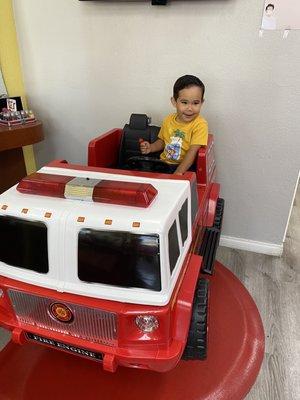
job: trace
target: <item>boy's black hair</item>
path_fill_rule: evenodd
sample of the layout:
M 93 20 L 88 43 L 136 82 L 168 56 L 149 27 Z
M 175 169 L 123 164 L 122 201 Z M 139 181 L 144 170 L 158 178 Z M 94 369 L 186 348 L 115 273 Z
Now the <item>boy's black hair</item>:
M 265 10 L 269 9 L 268 8 L 268 7 L 272 7 L 273 11 L 275 7 L 274 8 L 274 4 L 269 3 L 266 7 Z
M 195 76 L 191 75 L 184 75 L 176 80 L 176 81 L 173 88 L 173 96 L 175 100 L 177 100 L 179 96 L 179 91 L 185 88 L 187 88 L 193 86 L 197 86 L 201 88 L 202 92 L 202 101 L 204 97 L 205 87 L 205 86 L 201 80 Z

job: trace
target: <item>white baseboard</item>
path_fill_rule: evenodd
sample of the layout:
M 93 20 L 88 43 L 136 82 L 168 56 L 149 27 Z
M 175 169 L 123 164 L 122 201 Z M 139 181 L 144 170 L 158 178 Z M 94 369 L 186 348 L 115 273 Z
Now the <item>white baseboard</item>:
M 266 254 L 266 255 L 281 256 L 283 251 L 283 244 L 276 244 L 272 243 L 255 241 L 246 239 L 228 236 L 221 235 L 220 240 L 220 246 L 229 247 L 235 249 L 250 251 L 252 252 Z
M 283 242 L 285 242 L 288 228 L 291 215 L 293 208 L 294 203 L 296 196 L 299 183 L 300 179 L 300 171 L 299 169 L 297 180 L 296 178 L 296 182 L 293 195 L 291 202 L 289 213 L 288 217 L 284 234 L 283 238 Z

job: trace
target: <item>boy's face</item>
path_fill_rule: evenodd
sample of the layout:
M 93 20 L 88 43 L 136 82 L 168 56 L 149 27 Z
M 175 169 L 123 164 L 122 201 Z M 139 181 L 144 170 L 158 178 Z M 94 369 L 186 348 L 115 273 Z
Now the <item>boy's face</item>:
M 200 114 L 201 107 L 204 101 L 202 98 L 202 89 L 197 86 L 190 86 L 192 87 L 185 88 L 179 91 L 179 95 L 176 101 L 172 96 L 171 101 L 173 105 L 177 111 L 177 118 L 179 122 L 187 123 L 192 121 Z

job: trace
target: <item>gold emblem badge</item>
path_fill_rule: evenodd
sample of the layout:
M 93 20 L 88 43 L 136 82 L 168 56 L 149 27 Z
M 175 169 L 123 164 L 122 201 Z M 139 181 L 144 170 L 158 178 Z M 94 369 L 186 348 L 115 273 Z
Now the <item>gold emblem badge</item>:
M 52 303 L 49 308 L 50 313 L 52 317 L 53 317 L 61 322 L 67 322 L 65 323 L 72 322 L 74 317 L 72 311 L 65 305 L 61 303 Z

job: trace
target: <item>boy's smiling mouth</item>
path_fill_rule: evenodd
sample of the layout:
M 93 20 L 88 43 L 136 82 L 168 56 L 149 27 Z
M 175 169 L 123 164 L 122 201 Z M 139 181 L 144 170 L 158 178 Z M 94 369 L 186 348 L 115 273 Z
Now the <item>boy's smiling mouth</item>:
M 189 119 L 193 118 L 195 115 L 196 114 L 182 114 L 183 117 Z

